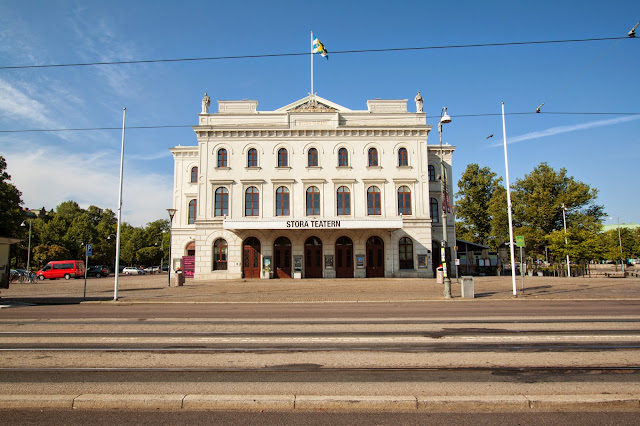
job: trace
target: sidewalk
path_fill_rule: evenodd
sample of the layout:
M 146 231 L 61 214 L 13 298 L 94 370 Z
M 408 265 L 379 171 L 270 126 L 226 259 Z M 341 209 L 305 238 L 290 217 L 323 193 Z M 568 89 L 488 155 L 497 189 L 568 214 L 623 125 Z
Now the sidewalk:
M 394 302 L 443 300 L 443 286 L 434 279 L 403 279 L 397 278 L 365 279 L 239 280 L 209 281 L 199 281 L 187 279 L 184 286 L 175 287 L 173 279 L 169 288 L 167 274 L 138 276 L 120 276 L 118 282 L 118 302 L 125 303 L 281 303 L 324 302 Z M 640 278 L 578 278 L 528 277 L 524 278 L 524 292 L 521 291 L 523 283 L 521 277 L 517 277 L 516 286 L 519 299 L 603 299 L 640 300 Z M 14 284 L 0 292 L 0 303 L 77 303 L 83 301 L 84 279 L 68 280 L 43 280 L 32 284 Z M 464 302 L 514 298 L 511 276 L 494 277 L 474 277 L 475 299 L 461 299 L 461 284 L 455 279 L 451 280 L 453 301 Z M 85 302 L 114 302 L 114 275 L 104 278 L 87 278 Z

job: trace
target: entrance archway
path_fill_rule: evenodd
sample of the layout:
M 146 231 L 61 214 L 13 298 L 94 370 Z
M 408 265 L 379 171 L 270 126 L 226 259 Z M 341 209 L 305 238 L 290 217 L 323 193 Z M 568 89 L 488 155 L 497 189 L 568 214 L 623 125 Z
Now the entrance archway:
M 338 238 L 335 244 L 335 258 L 336 278 L 354 278 L 353 253 L 353 243 L 351 239 L 345 236 Z
M 305 278 L 323 278 L 322 253 L 322 241 L 317 237 L 313 236 L 308 238 L 305 242 Z
M 285 237 L 278 237 L 274 243 L 274 255 L 275 277 L 280 278 L 291 278 L 291 243 L 289 239 Z
M 379 236 L 372 236 L 367 240 L 366 245 L 367 261 L 366 274 L 367 278 L 378 277 L 384 277 L 384 242 Z
M 243 244 L 243 274 L 244 278 L 260 278 L 261 248 L 260 241 L 254 237 L 250 237 L 245 240 Z

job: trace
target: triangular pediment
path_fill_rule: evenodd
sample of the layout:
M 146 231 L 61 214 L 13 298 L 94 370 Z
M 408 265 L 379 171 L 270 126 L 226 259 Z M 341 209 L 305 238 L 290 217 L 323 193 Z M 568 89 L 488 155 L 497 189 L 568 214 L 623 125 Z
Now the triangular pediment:
M 308 96 L 304 98 L 276 110 L 276 112 L 335 112 L 350 111 L 352 110 L 327 100 L 318 96 Z

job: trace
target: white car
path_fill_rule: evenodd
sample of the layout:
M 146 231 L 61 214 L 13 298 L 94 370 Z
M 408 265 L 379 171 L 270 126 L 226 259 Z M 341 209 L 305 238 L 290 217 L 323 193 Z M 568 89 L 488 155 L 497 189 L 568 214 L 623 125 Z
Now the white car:
M 142 269 L 135 267 L 125 267 L 122 272 L 123 274 L 128 275 L 136 275 L 145 274 L 145 273 Z

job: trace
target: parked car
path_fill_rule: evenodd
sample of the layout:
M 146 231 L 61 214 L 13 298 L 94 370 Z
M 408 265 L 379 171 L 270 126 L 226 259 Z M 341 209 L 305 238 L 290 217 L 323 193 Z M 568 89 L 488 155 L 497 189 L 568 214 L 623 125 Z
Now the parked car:
M 123 274 L 128 275 L 144 275 L 145 273 L 145 271 L 137 267 L 125 267 L 123 270 Z
M 63 260 L 59 261 L 52 261 L 46 264 L 42 269 L 37 271 L 36 274 L 39 280 L 50 279 L 63 278 L 67 279 L 84 277 L 85 271 L 84 261 L 75 260 Z
M 87 268 L 87 276 L 94 276 L 98 278 L 108 276 L 110 272 L 108 267 L 105 265 L 92 265 Z
M 145 268 L 144 271 L 151 274 L 159 273 L 160 272 L 160 268 L 157 266 L 150 267 L 152 266 Z

